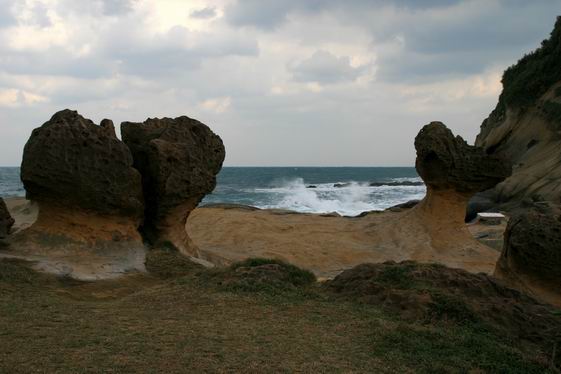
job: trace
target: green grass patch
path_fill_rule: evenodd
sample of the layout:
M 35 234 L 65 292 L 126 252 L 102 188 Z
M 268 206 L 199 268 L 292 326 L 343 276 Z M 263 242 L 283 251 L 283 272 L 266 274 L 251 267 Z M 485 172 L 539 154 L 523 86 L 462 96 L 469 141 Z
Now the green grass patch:
M 209 279 L 221 289 L 233 292 L 258 293 L 273 296 L 286 295 L 298 295 L 303 296 L 308 292 L 308 288 L 316 283 L 316 278 L 314 274 L 309 271 L 299 268 L 293 265 L 280 260 L 260 258 L 252 258 L 232 264 L 230 267 L 223 269 L 217 269 L 206 274 L 201 274 L 202 279 Z
M 461 299 L 441 293 L 432 291 L 431 295 L 433 302 L 429 306 L 429 316 L 431 319 L 452 321 L 459 324 L 466 325 L 473 325 L 479 323 L 480 320 L 467 304 Z
M 376 279 L 379 283 L 390 286 L 400 289 L 411 289 L 414 285 L 414 281 L 410 275 L 411 268 L 410 266 L 402 265 L 400 265 L 384 267 Z
M 202 269 L 202 266 L 193 262 L 176 250 L 169 248 L 162 248 L 148 251 L 146 255 L 145 265 L 148 272 L 162 279 L 177 278 L 192 274 Z
M 399 363 L 406 368 L 422 373 L 462 373 L 482 371 L 492 373 L 544 373 L 544 367 L 531 358 L 525 357 L 523 353 L 515 349 L 493 335 L 467 327 L 458 327 L 450 326 L 446 328 L 431 326 L 417 326 L 409 324 L 400 324 L 376 335 L 373 342 L 375 355 L 383 357 L 388 361 Z

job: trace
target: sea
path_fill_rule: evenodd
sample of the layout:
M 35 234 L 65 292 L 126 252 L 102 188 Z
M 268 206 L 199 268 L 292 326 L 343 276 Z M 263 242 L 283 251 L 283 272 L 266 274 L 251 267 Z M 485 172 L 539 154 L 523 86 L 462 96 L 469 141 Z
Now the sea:
M 284 209 L 309 213 L 328 213 L 335 212 L 342 215 L 353 216 L 366 211 L 381 210 L 411 200 L 424 198 L 426 190 L 414 167 L 223 167 L 218 176 L 216 189 L 204 198 L 201 205 L 220 203 L 249 205 L 265 209 Z M 25 191 L 19 177 L 19 167 L 0 167 L 0 197 L 25 196 Z

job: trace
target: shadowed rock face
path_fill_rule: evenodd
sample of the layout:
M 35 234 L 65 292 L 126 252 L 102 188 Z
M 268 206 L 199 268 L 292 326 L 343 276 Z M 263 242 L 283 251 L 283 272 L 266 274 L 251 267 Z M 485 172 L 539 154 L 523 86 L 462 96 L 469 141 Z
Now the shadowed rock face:
M 15 222 L 13 218 L 11 216 L 9 212 L 3 199 L 1 197 L 0 199 L 0 238 L 5 238 L 10 232 L 11 227 L 12 227 Z
M 112 122 L 105 119 L 103 126 L 97 126 L 92 121 L 81 116 L 76 111 L 64 110 L 57 113 L 47 122 L 33 131 L 24 149 L 21 171 L 21 177 L 28 199 L 39 202 L 42 209 L 46 205 L 90 211 L 102 215 L 116 215 L 129 217 L 139 224 L 143 215 L 143 200 L 140 174 L 132 167 L 133 161 L 130 151 L 126 145 L 116 138 Z
M 561 306 L 561 215 L 552 212 L 544 213 L 532 208 L 517 214 L 510 219 L 505 233 L 504 248 L 496 268 L 495 274 L 511 284 L 553 304 Z
M 123 140 L 131 149 L 134 160 L 134 166 L 140 171 L 145 195 L 145 220 L 142 232 L 148 240 L 154 242 L 170 242 L 177 247 L 192 254 L 185 229 L 185 224 L 188 216 L 206 194 L 212 191 L 216 184 L 216 174 L 220 171 L 225 155 L 224 147 L 220 138 L 205 125 L 198 121 L 185 116 L 175 118 L 149 119 L 143 123 L 123 122 L 121 126 Z
M 462 193 L 471 194 L 491 188 L 509 176 L 511 172 L 511 168 L 505 160 L 497 156 L 489 156 L 480 148 L 468 145 L 460 136 L 454 137 L 451 131 L 443 124 L 439 122 L 433 122 L 422 128 L 415 140 L 415 147 L 417 152 L 416 167 L 419 174 L 429 188 L 440 190 L 452 190 Z

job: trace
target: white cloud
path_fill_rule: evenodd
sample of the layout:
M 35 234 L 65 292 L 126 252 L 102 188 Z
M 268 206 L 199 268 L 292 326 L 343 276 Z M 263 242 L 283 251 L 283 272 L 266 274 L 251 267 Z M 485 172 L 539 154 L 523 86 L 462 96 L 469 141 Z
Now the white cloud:
M 305 165 L 412 165 L 414 158 L 413 139 L 420 127 L 431 120 L 442 120 L 468 140 L 474 137 L 481 121 L 496 103 L 502 70 L 545 39 L 561 6 L 561 0 L 530 2 L 495 0 L 434 0 L 421 2 L 409 0 L 296 1 L 250 0 L 91 0 L 0 0 L 0 49 L 0 136 L 11 144 L 0 147 L 0 164 L 17 164 L 31 129 L 43 123 L 56 111 L 69 106 L 96 121 L 109 117 L 117 123 L 124 120 L 141 121 L 148 117 L 189 115 L 211 126 L 224 140 L 227 147 L 226 164 Z

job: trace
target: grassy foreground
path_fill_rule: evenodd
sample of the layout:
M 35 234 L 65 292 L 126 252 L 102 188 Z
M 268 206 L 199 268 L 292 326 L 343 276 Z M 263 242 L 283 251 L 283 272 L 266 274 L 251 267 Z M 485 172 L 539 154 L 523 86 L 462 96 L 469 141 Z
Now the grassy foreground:
M 285 272 L 282 263 L 273 262 L 270 266 L 280 274 L 269 283 L 266 276 L 252 271 L 252 266 L 267 263 L 260 260 L 249 261 L 221 271 L 204 270 L 168 252 L 154 252 L 146 263 L 151 275 L 132 275 L 118 280 L 87 283 L 56 278 L 29 270 L 23 262 L 0 260 L 0 373 L 55 372 L 59 373 L 214 372 L 466 372 L 547 373 L 547 362 L 535 351 L 471 325 L 442 322 L 418 323 L 401 321 L 374 306 L 335 298 L 315 283 L 308 273 L 292 267 Z

